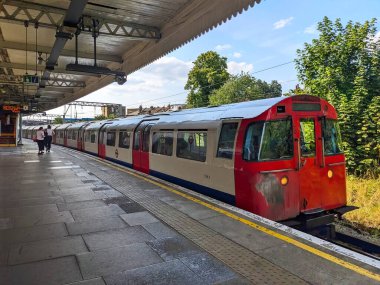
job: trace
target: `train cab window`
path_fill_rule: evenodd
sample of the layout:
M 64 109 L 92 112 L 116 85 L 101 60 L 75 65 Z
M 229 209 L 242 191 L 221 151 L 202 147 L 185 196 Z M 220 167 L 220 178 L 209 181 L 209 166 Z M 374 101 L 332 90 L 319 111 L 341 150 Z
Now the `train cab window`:
M 96 134 L 95 131 L 91 131 L 90 137 L 90 141 L 91 143 L 95 143 L 96 138 Z
M 119 134 L 119 146 L 120 148 L 124 148 L 129 149 L 130 147 L 130 132 L 124 131 L 120 131 Z
M 223 123 L 219 139 L 217 154 L 217 157 L 232 159 L 234 150 L 234 145 L 236 132 L 238 125 L 238 123 Z
M 341 137 L 338 123 L 336 120 L 328 119 L 324 119 L 322 122 L 323 131 L 324 145 L 324 149 L 325 155 L 333 155 L 343 153 L 343 149 Z
M 116 134 L 116 132 L 114 131 L 110 131 L 112 132 L 107 132 L 107 138 L 106 142 L 107 146 L 115 146 Z
M 290 119 L 285 120 L 281 120 L 262 122 L 257 122 L 250 125 L 247 129 L 243 152 L 243 159 L 250 161 L 262 161 L 273 160 L 288 159 L 293 156 L 293 146 L 292 123 Z
M 207 132 L 197 131 L 179 131 L 177 138 L 177 157 L 204 162 L 206 160 L 207 144 Z
M 310 118 L 312 119 L 300 119 L 300 128 L 301 134 L 300 138 L 301 148 L 301 155 L 304 156 L 315 156 L 315 128 L 314 119 Z
M 155 153 L 163 155 L 172 156 L 173 150 L 173 132 L 163 131 L 159 131 L 161 132 L 155 132 L 153 133 L 152 144 L 152 153 Z

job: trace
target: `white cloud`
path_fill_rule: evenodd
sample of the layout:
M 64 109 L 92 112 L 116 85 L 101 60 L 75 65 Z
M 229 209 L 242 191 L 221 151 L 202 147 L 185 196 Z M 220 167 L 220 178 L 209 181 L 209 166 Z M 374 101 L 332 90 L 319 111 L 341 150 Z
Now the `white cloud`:
M 231 49 L 233 47 L 229 44 L 224 44 L 222 45 L 217 45 L 215 48 L 215 49 L 220 51 L 225 50 Z
M 193 65 L 191 62 L 183 61 L 175 57 L 166 56 L 139 70 L 129 75 L 126 83 L 120 86 L 115 83 L 111 84 L 80 99 L 82 101 L 116 103 L 121 104 L 129 108 L 137 108 L 141 103 L 144 107 L 155 106 L 159 106 L 177 103 L 184 103 L 186 100 L 187 93 L 184 89 L 187 79 L 187 75 Z M 88 108 L 81 109 L 82 115 L 78 113 L 78 117 L 94 117 L 94 108 Z M 61 109 L 50 110 L 49 113 L 62 113 Z M 96 114 L 100 114 L 100 108 L 97 107 Z
M 283 28 L 289 24 L 290 24 L 290 22 L 295 18 L 293 17 L 288 17 L 290 18 L 282 19 L 274 23 L 273 26 L 274 29 L 279 29 Z
M 238 52 L 234 52 L 233 55 L 233 57 L 238 58 L 239 58 L 243 55 L 242 54 Z
M 306 27 L 304 31 L 305 34 L 316 34 L 318 33 L 317 28 L 315 24 L 312 25 L 307 27 Z
M 253 70 L 253 64 L 248 63 L 244 62 L 239 62 L 231 61 L 227 63 L 228 67 L 228 72 L 232 74 L 239 74 L 242 72 L 252 72 Z

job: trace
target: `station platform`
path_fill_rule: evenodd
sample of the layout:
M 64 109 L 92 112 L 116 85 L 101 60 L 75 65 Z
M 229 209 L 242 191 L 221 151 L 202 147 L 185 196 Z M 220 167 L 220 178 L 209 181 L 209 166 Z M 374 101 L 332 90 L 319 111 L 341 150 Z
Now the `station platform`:
M 77 151 L 53 145 L 52 152 L 37 156 L 37 145 L 25 139 L 23 147 L 0 148 L 0 284 L 203 284 L 380 284 L 380 265 L 378 261 L 355 254 L 317 239 L 174 185 Z

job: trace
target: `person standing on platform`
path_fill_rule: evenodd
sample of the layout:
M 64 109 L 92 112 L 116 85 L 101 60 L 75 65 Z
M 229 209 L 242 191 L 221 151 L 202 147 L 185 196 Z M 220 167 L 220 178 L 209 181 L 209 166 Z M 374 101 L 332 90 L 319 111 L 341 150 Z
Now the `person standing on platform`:
M 43 127 L 40 127 L 37 131 L 37 135 L 36 137 L 39 150 L 38 155 L 42 155 L 44 152 L 44 132 Z
M 52 137 L 54 133 L 54 131 L 52 130 L 50 125 L 48 125 L 46 131 L 46 138 L 45 136 L 46 144 L 46 151 L 49 152 L 50 152 L 51 147 Z

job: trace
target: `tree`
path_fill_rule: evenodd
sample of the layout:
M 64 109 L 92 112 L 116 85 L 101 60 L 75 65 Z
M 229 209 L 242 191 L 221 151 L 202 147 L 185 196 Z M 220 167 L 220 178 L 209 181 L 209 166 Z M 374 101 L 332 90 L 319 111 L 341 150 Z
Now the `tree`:
M 55 117 L 53 121 L 53 124 L 63 124 L 63 118 L 61 117 Z
M 376 20 L 367 21 L 363 24 L 350 22 L 344 27 L 338 18 L 334 23 L 326 17 L 318 24 L 319 38 L 313 40 L 311 44 L 306 43 L 303 49 L 297 51 L 296 67 L 301 81 L 312 94 L 326 99 L 335 106 L 338 112 L 347 159 L 347 165 L 350 172 L 362 175 L 369 172 L 378 173 L 380 168 L 379 163 L 379 126 L 377 122 L 372 120 L 380 110 L 379 104 L 380 88 L 380 44 L 376 36 Z
M 227 58 L 221 56 L 217 53 L 213 51 L 209 51 L 198 56 L 194 63 L 194 67 L 189 71 L 188 78 L 185 89 L 190 91 L 187 98 L 187 106 L 191 108 L 196 107 L 209 106 L 209 97 L 213 90 L 220 88 L 229 78 L 229 74 L 227 71 Z
M 281 96 L 282 90 L 281 85 L 276 81 L 272 81 L 269 85 L 266 81 L 258 80 L 252 76 L 247 73 L 241 73 L 240 75 L 232 76 L 230 78 L 222 87 L 213 91 L 210 97 L 210 105 L 218 105 L 237 102 L 247 101 L 259 99 L 269 98 Z
M 106 116 L 102 115 L 96 115 L 94 118 L 94 120 L 104 120 L 108 119 Z

